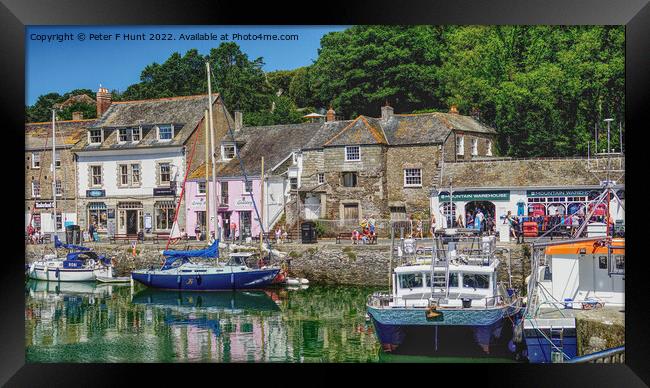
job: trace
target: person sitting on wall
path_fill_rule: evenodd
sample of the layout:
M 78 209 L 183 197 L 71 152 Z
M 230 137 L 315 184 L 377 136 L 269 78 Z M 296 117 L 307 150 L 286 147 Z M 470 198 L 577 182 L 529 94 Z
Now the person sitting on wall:
M 285 228 L 281 228 L 282 232 L 281 237 L 282 235 L 281 242 L 282 240 L 286 241 L 288 238 L 288 233 Z
M 282 234 L 282 230 L 279 224 L 278 226 L 277 224 L 275 232 L 276 243 L 281 243 Z
M 361 240 L 364 245 L 369 243 L 369 233 L 368 228 L 364 228 L 361 235 Z
M 357 243 L 359 239 L 359 232 L 355 229 L 354 228 L 351 234 L 351 239 L 353 243 L 353 244 L 357 244 Z
M 181 239 L 186 240 L 188 240 L 188 235 L 185 231 L 184 228 L 181 228 Z

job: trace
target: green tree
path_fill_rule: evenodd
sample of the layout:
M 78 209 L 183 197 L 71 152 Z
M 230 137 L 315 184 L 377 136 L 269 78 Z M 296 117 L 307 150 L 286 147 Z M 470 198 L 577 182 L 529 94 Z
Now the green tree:
M 294 102 L 299 107 L 305 107 L 309 105 L 315 105 L 314 93 L 311 84 L 311 79 L 312 75 L 310 71 L 311 67 L 300 67 L 294 71 L 294 75 L 290 82 L 288 89 L 288 93 Z
M 57 93 L 49 93 L 44 95 L 39 96 L 35 104 L 26 108 L 26 122 L 40 122 L 51 121 L 53 105 L 61 101 L 61 95 Z

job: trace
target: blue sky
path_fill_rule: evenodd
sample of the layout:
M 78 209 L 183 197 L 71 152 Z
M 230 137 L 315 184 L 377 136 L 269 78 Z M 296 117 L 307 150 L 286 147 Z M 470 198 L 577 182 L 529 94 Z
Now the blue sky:
M 344 30 L 346 26 L 142 26 L 27 26 L 26 31 L 26 104 L 31 106 L 40 95 L 52 92 L 64 93 L 72 89 L 87 88 L 96 91 L 100 83 L 109 89 L 125 90 L 128 86 L 139 81 L 140 72 L 147 65 L 153 62 L 163 63 L 174 51 L 183 54 L 194 47 L 204 56 L 213 47 L 217 47 L 222 40 L 178 40 L 180 34 L 213 33 L 218 35 L 229 34 L 228 41 L 235 41 L 250 58 L 264 57 L 264 71 L 291 69 L 310 64 L 316 59 L 321 37 L 328 32 Z M 232 40 L 233 33 L 246 34 L 296 34 L 300 37 L 296 41 Z M 171 34 L 176 40 L 168 41 L 127 41 L 114 39 L 117 34 L 144 34 Z M 73 40 L 61 41 L 39 41 L 37 37 L 70 33 Z M 90 34 L 111 34 L 111 40 L 90 40 Z M 78 38 L 81 32 L 87 38 L 82 42 Z

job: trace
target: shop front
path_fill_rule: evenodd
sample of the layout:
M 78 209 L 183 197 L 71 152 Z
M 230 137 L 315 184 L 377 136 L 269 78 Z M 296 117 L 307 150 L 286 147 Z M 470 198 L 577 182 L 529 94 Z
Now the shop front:
M 117 234 L 128 234 L 130 235 L 137 234 L 144 229 L 144 217 L 143 210 L 144 210 L 142 202 L 137 202 L 118 202 L 117 207 L 117 217 L 118 221 L 117 226 Z
M 479 227 L 476 221 L 477 214 L 482 214 L 484 222 L 481 227 L 485 228 L 485 225 L 492 225 L 497 224 L 497 220 L 506 208 L 505 204 L 511 201 L 510 191 L 506 190 L 492 190 L 488 191 L 466 190 L 459 190 L 457 191 L 452 191 L 450 196 L 449 191 L 443 191 L 438 194 L 436 203 L 433 209 L 442 221 L 442 225 L 449 227 L 459 227 L 459 221 L 462 222 L 463 226 L 469 228 Z M 502 210 L 499 213 L 497 209 Z

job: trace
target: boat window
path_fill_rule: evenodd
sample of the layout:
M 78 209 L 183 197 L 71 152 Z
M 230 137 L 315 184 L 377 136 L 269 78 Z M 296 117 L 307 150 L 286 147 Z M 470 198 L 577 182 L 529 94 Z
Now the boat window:
M 599 269 L 607 269 L 607 257 L 605 256 L 599 256 Z
M 458 273 L 450 273 L 449 276 L 449 287 L 458 287 Z M 426 274 L 426 285 L 427 287 L 431 287 L 431 278 L 430 274 Z M 444 276 L 444 272 L 435 272 L 436 276 Z M 440 283 L 441 282 L 436 282 L 435 287 L 441 287 L 445 285 Z
M 545 266 L 544 273 L 543 281 L 551 281 L 552 279 L 552 272 L 550 266 Z
M 489 276 L 482 274 L 463 274 L 463 287 L 468 288 L 476 288 L 485 289 L 489 288 Z
M 623 255 L 616 255 L 615 258 L 616 269 L 623 270 L 625 269 L 625 256 Z
M 245 258 L 241 256 L 231 256 L 227 264 L 227 265 L 232 266 L 244 266 L 246 265 Z
M 404 274 L 400 275 L 400 286 L 402 289 L 409 288 L 418 288 L 422 287 L 423 283 L 423 273 L 412 273 L 410 274 Z

